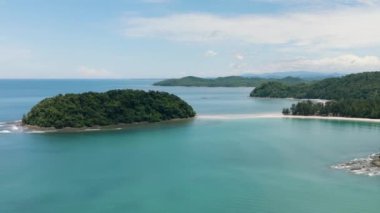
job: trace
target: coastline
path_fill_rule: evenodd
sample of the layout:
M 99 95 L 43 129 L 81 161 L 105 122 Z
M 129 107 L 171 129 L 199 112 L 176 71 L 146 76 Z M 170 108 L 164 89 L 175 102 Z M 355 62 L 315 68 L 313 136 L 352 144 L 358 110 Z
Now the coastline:
M 102 131 L 114 131 L 128 129 L 133 128 L 137 128 L 142 127 L 151 126 L 159 124 L 164 124 L 183 123 L 192 121 L 195 118 L 177 118 L 179 119 L 174 119 L 161 121 L 157 122 L 139 122 L 124 124 L 122 124 L 124 123 L 111 125 L 101 126 L 83 127 L 79 128 L 67 127 L 60 129 L 59 129 L 52 127 L 42 127 L 30 125 L 24 125 L 20 122 L 15 123 L 15 125 L 21 127 L 19 128 L 23 128 L 24 132 L 29 133 L 79 133 L 83 132 Z
M 285 115 L 278 113 L 263 113 L 261 114 L 206 114 L 196 115 L 195 117 L 191 118 L 175 119 L 151 123 L 147 122 L 140 122 L 125 124 L 121 124 L 102 126 L 97 126 L 77 128 L 65 127 L 67 128 L 58 129 L 51 127 L 41 127 L 29 125 L 22 125 L 21 121 L 3 123 L 0 129 L 0 133 L 22 133 L 20 132 L 29 133 L 79 133 L 83 132 L 104 131 L 112 131 L 123 130 L 133 128 L 138 128 L 157 125 L 160 124 L 175 124 L 188 122 L 199 119 L 200 120 L 235 120 L 258 119 L 293 119 L 316 120 L 348 121 L 353 122 L 380 123 L 380 119 L 359 118 L 343 117 L 307 116 L 289 115 Z
M 274 118 L 293 119 L 304 119 L 325 120 L 347 121 L 365 122 L 380 123 L 380 119 L 359 118 L 345 117 L 322 116 L 309 116 L 291 115 L 275 114 L 271 113 L 273 114 L 229 114 L 201 115 L 197 115 L 196 118 L 199 119 L 220 120 L 234 120 L 247 119 L 268 118 Z

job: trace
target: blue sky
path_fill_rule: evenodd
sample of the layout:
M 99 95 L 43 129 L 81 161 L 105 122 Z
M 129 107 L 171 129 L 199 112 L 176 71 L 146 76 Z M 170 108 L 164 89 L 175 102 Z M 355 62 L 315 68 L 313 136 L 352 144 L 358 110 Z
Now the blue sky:
M 160 78 L 179 77 L 187 75 L 214 76 L 239 75 L 245 73 L 257 73 L 301 70 L 327 72 L 354 72 L 380 70 L 380 0 L 333 0 L 329 1 L 317 0 L 187 0 L 115 0 L 111 1 L 89 0 L 0 0 L 0 78 Z

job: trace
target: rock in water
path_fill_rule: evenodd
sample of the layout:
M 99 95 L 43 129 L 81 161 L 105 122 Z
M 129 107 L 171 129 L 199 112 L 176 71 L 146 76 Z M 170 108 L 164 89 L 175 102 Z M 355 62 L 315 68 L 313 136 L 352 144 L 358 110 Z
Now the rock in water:
M 352 160 L 348 162 L 332 166 L 332 168 L 339 169 L 343 169 L 355 174 L 359 174 L 371 176 L 375 176 L 380 175 L 380 153 L 376 154 L 369 155 L 367 158 L 360 158 Z
M 376 154 L 378 155 L 375 155 L 374 159 L 372 160 L 371 164 L 377 167 L 380 167 L 380 154 Z

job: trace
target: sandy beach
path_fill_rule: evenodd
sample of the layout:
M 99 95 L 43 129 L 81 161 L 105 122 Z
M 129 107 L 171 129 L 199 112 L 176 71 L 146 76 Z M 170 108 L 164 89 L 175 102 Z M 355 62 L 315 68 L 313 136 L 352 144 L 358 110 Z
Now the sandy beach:
M 57 129 L 53 127 L 41 127 L 30 125 L 22 125 L 21 121 L 10 124 L 14 127 L 17 127 L 17 130 L 28 133 L 69 133 L 82 132 L 105 131 L 113 131 L 125 129 L 138 128 L 142 128 L 159 124 L 166 124 L 168 125 L 181 123 L 190 122 L 194 119 L 192 118 L 184 118 L 182 119 L 174 119 L 157 122 L 139 122 L 124 124 L 120 124 L 101 126 L 86 127 L 78 128 L 68 127 L 60 129 Z M 13 131 L 9 131 L 10 134 Z
M 249 119 L 266 118 L 271 119 L 269 118 L 274 118 L 295 119 L 309 119 L 328 120 L 348 121 L 365 122 L 369 122 L 380 123 L 380 119 L 357 118 L 342 117 L 338 117 L 316 116 L 298 116 L 292 115 L 272 114 L 223 114 L 219 115 L 199 115 L 195 117 L 198 119 L 219 120 L 234 120 Z
M 174 120 L 163 121 L 156 123 L 149 123 L 145 122 L 129 124 L 123 124 L 104 126 L 99 126 L 80 128 L 65 128 L 61 129 L 49 128 L 45 128 L 27 125 L 22 125 L 20 121 L 18 121 L 2 124 L 0 129 L 0 133 L 13 133 L 17 132 L 36 133 L 69 132 L 79 132 L 119 130 L 123 129 L 144 127 L 160 123 L 168 124 L 172 124 L 190 121 L 194 119 L 172 119 Z M 216 115 L 211 114 L 197 115 L 195 119 L 206 120 L 233 120 L 256 119 L 306 119 L 327 120 L 346 121 L 359 122 L 363 122 L 380 123 L 380 119 L 357 118 L 339 117 L 310 116 L 303 116 L 283 115 L 279 113 L 269 113 L 265 114 L 214 114 Z

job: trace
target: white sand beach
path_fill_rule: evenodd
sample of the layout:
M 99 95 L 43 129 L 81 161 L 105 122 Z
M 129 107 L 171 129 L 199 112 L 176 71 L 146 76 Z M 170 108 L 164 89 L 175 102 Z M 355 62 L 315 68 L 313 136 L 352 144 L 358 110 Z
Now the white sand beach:
M 294 119 L 310 119 L 329 120 L 333 120 L 350 121 L 367 122 L 371 122 L 380 123 L 380 119 L 357 118 L 342 117 L 312 116 L 296 116 L 292 115 L 272 114 L 218 114 L 214 115 L 197 115 L 196 118 L 198 119 L 219 120 L 237 120 L 246 119 L 268 118 L 273 118 Z

